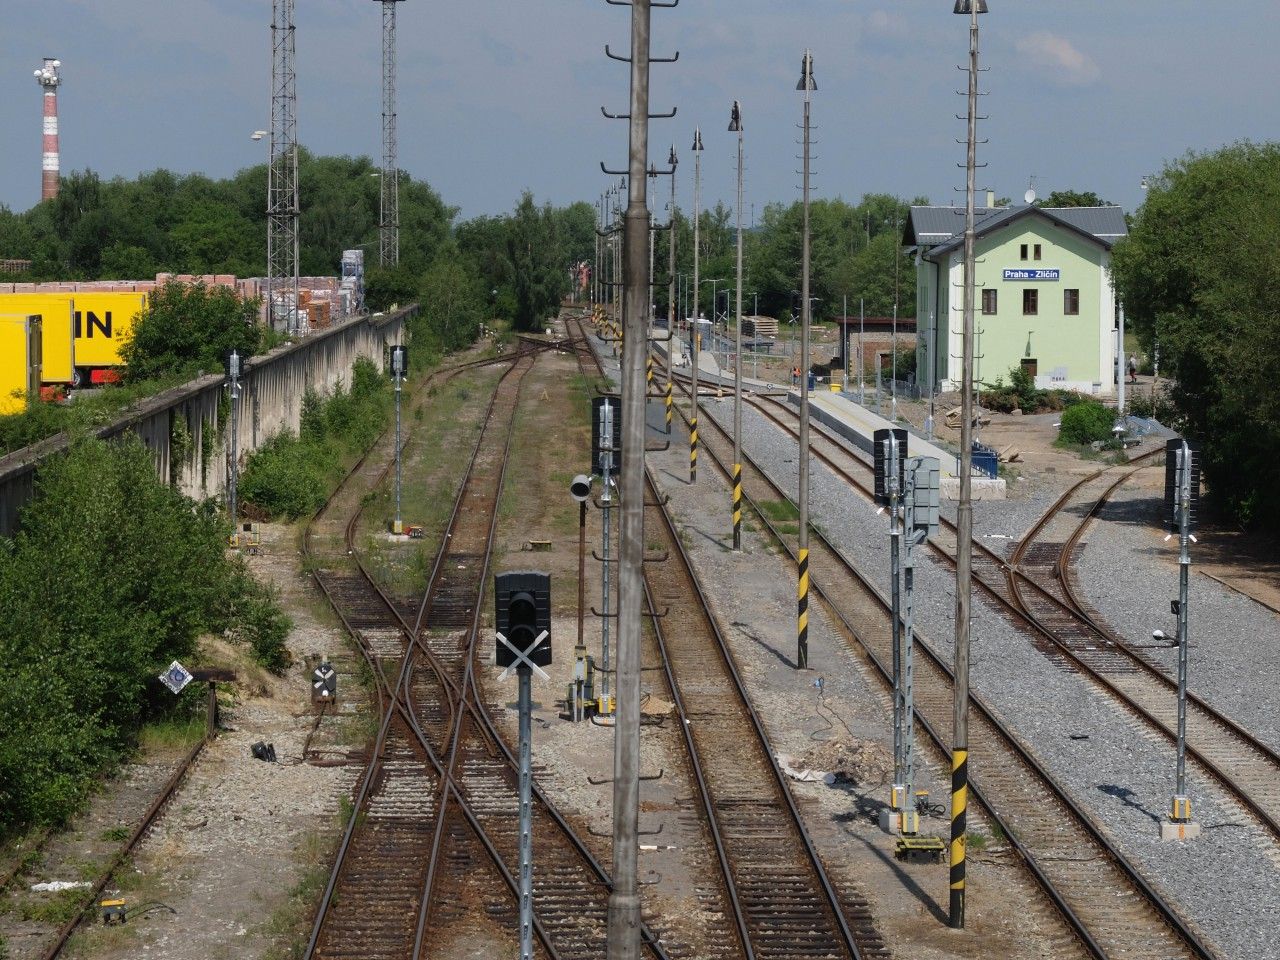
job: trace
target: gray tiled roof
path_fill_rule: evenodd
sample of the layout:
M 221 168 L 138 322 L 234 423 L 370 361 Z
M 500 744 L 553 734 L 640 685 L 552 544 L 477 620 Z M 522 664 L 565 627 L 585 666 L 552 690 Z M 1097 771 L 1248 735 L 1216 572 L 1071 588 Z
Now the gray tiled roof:
M 1108 248 L 1128 232 L 1123 209 L 1117 206 L 1057 208 L 1021 207 L 975 208 L 975 231 L 981 236 L 1013 220 L 1037 214 L 1088 237 Z M 929 248 L 929 257 L 946 252 L 963 242 L 964 208 L 957 207 L 914 206 L 911 210 L 902 239 L 903 245 Z

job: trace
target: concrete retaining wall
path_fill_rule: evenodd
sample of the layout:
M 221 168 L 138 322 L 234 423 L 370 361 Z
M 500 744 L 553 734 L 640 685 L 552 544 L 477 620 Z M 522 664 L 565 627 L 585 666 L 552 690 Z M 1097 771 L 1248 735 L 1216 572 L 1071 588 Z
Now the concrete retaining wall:
M 349 382 L 356 358 L 366 356 L 384 369 L 387 345 L 404 342 L 406 320 L 419 309 L 414 305 L 391 314 L 354 318 L 247 362 L 237 414 L 239 460 L 242 467 L 247 454 L 284 429 L 298 431 L 303 398 L 308 387 L 320 393 Z M 226 378 L 221 373 L 208 375 L 150 398 L 97 431 L 98 437 L 109 438 L 131 432 L 140 437 L 152 452 L 158 477 L 195 499 L 223 495 L 229 470 L 230 428 Z M 63 433 L 0 459 L 0 535 L 9 535 L 16 529 L 19 510 L 32 497 L 34 472 L 44 459 L 65 449 L 69 440 Z

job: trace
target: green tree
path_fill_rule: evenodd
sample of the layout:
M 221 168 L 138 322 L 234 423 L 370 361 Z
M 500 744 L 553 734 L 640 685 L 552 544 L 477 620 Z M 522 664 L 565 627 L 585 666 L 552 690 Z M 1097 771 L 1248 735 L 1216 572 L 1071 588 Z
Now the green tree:
M 1109 202 L 1101 199 L 1097 193 L 1090 191 L 1061 190 L 1063 191 L 1054 191 L 1044 198 L 1035 201 L 1035 206 L 1052 208 L 1112 206 Z
M 233 290 L 170 282 L 157 290 L 149 298 L 147 309 L 135 320 L 130 338 L 120 351 L 126 364 L 126 379 L 131 382 L 178 374 L 188 375 L 199 369 L 211 372 L 222 368 L 224 352 L 234 348 L 250 356 L 263 348 L 266 337 L 258 319 L 259 301 L 240 299 Z
M 1280 503 L 1269 488 L 1280 453 L 1280 391 L 1273 373 L 1280 368 L 1280 259 L 1273 255 L 1280 246 L 1280 145 L 1240 143 L 1209 154 L 1191 154 L 1167 167 L 1151 186 L 1128 237 L 1116 244 L 1112 268 L 1131 323 L 1149 354 L 1159 347 L 1162 371 L 1173 376 L 1172 400 L 1185 421 L 1187 435 L 1202 441 L 1204 470 L 1211 494 L 1241 523 L 1256 521 L 1280 530 Z
M 98 771 L 113 764 L 148 711 L 173 702 L 167 691 L 162 694 L 153 678 L 173 659 L 189 657 L 200 631 L 224 627 L 232 576 L 223 543 L 221 523 L 211 506 L 197 506 L 156 479 L 151 453 L 139 439 L 117 443 L 88 440 L 40 466 L 36 476 L 36 495 L 23 510 L 20 533 L 0 546 L 0 660 L 6 668 L 6 682 L 0 686 L 0 834 L 28 821 L 58 822 L 70 814 L 87 793 Z

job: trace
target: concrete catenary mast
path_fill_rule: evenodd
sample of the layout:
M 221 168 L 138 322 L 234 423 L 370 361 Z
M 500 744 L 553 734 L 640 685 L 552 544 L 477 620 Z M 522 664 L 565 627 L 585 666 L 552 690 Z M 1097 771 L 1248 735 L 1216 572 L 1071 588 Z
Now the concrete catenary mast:
M 42 200 L 57 198 L 59 190 L 60 162 L 57 101 L 57 89 L 62 81 L 58 71 L 61 65 L 60 60 L 45 57 L 42 68 L 33 73 L 43 92 L 43 145 L 42 168 Z
M 282 324 L 288 333 L 298 333 L 299 242 L 298 149 L 296 126 L 297 94 L 296 90 L 294 0 L 273 0 L 270 157 L 268 175 L 267 302 L 272 329 Z
M 382 69 L 382 164 L 380 210 L 380 267 L 398 266 L 399 254 L 397 128 L 396 119 L 396 5 L 403 0 L 374 0 L 382 5 L 383 46 Z

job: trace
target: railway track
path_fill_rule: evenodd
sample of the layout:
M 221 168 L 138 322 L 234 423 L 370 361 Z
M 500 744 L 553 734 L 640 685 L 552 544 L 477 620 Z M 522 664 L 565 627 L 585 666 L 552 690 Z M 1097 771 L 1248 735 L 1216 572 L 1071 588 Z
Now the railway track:
M 807 830 L 732 656 L 670 515 L 650 475 L 646 474 L 645 540 L 669 559 L 644 567 L 646 601 L 668 685 L 673 698 L 724 881 L 738 943 L 744 957 L 837 960 L 889 956 L 864 899 L 840 897 Z M 602 371 L 584 336 L 575 354 L 586 377 Z
M 1014 627 L 1029 634 L 1038 648 L 1057 664 L 1085 675 L 1167 742 L 1176 743 L 1177 681 L 1163 667 L 1147 658 L 1081 602 L 1070 580 L 1071 558 L 1088 522 L 1104 501 L 1140 467 L 1118 472 L 1102 471 L 1087 476 L 1063 494 L 1018 545 L 1008 561 L 975 539 L 972 565 L 975 582 Z M 1194 693 L 1188 696 L 1187 754 L 1273 837 L 1280 840 L 1280 754 Z M 836 474 L 870 501 L 871 466 L 821 425 L 811 423 L 811 451 Z M 747 401 L 792 437 L 799 437 L 788 418 L 794 416 L 789 405 L 774 398 L 752 398 Z M 954 567 L 957 544 L 955 526 L 944 519 L 938 534 L 927 542 L 930 550 L 944 563 Z M 1163 452 L 1156 449 L 1133 461 L 1141 465 Z
M 345 547 L 354 562 L 345 570 L 317 569 L 316 578 L 374 670 L 382 723 L 314 925 L 307 957 L 418 958 L 449 924 L 468 921 L 478 912 L 514 929 L 517 883 L 509 864 L 516 863 L 517 833 L 515 761 L 478 696 L 474 668 L 476 637 L 496 509 L 520 381 L 536 350 L 526 345 L 508 360 L 513 364 L 496 391 L 423 600 L 411 610 L 386 595 L 363 568 L 353 539 L 358 509 L 345 525 Z M 540 955 L 548 958 L 599 956 L 609 884 L 604 870 L 535 784 L 535 827 L 544 856 L 535 876 L 535 929 Z M 464 572 L 476 555 L 477 520 L 485 528 L 483 554 L 477 567 Z M 646 928 L 646 955 L 664 960 L 668 955 Z
M 206 727 L 203 737 L 189 749 L 176 766 L 129 835 L 110 859 L 105 869 L 99 872 L 88 890 L 82 894 L 81 905 L 73 917 L 61 926 L 54 939 L 40 954 L 41 960 L 55 960 L 63 955 L 74 934 L 86 920 L 97 918 L 97 906 L 99 899 L 118 872 L 164 814 L 168 806 L 206 746 L 216 734 L 217 705 L 215 688 L 210 684 L 206 705 Z M 21 863 L 4 876 L 0 885 L 1 894 L 21 872 Z M 41 846 L 55 835 L 49 832 L 41 839 Z
M 1063 944 L 1063 951 L 1100 958 L 1119 957 L 1164 960 L 1177 957 L 1211 958 L 1214 954 L 1185 921 L 1118 851 L 1088 812 L 1082 809 L 978 696 L 972 699 L 970 793 L 1007 837 L 1077 940 Z M 887 686 L 892 685 L 890 605 L 878 589 L 864 579 L 819 530 L 810 532 L 810 587 L 829 612 L 838 631 L 870 662 Z M 943 733 L 950 726 L 953 698 L 951 670 L 926 637 L 917 636 L 918 658 L 915 680 L 917 722 L 944 759 L 950 745 Z M 763 527 L 795 560 L 795 535 L 781 532 L 755 505 L 755 499 L 765 495 L 784 502 L 790 499 L 748 455 L 743 457 L 745 499 Z M 699 433 L 702 446 L 726 481 L 731 438 L 710 416 L 701 418 L 709 426 Z

